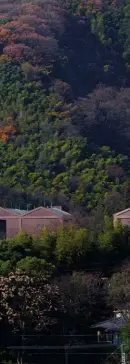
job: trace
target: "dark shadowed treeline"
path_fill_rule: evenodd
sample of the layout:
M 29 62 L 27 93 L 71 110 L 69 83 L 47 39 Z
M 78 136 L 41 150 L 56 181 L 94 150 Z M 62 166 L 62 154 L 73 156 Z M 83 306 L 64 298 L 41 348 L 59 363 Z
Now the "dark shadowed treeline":
M 18 352 L 7 349 L 9 345 L 22 346 L 45 345 L 49 346 L 80 345 L 89 345 L 97 343 L 96 332 L 91 329 L 91 325 L 112 315 L 112 311 L 118 309 L 123 310 L 123 315 L 127 315 L 127 307 L 130 297 L 130 266 L 128 258 L 130 253 L 129 240 L 129 230 L 121 227 L 118 223 L 115 229 L 113 230 L 109 219 L 106 219 L 104 226 L 104 231 L 97 236 L 97 240 L 92 242 L 89 236 L 87 229 L 77 229 L 72 227 L 68 230 L 61 228 L 55 233 L 50 233 L 46 230 L 43 231 L 40 238 L 33 237 L 22 232 L 18 236 L 7 241 L 0 241 L 0 329 L 2 333 L 1 342 L 1 358 L 5 360 L 9 359 L 15 362 Z M 112 348 L 110 347 L 105 350 L 96 346 L 93 350 L 93 354 L 90 358 L 90 362 L 94 363 L 94 355 L 99 351 L 99 362 L 109 354 L 102 354 L 111 352 Z M 19 353 L 28 363 L 32 362 L 34 353 L 31 349 L 27 352 L 23 347 L 23 351 Z M 50 363 L 56 360 L 59 362 L 56 352 L 50 360 L 47 355 L 52 355 L 51 349 L 48 349 L 48 354 L 45 356 Z M 125 338 L 129 338 L 129 324 L 124 331 Z M 35 349 L 36 361 L 40 362 L 40 353 Z M 61 354 L 62 361 L 64 358 L 64 350 L 62 347 Z M 91 347 L 83 350 L 89 353 L 92 351 Z M 74 360 L 76 354 L 76 350 L 73 359 Z

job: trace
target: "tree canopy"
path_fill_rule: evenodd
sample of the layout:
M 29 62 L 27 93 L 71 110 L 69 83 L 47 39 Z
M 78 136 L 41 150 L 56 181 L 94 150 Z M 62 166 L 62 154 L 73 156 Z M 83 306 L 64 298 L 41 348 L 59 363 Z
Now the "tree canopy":
M 59 201 L 68 206 L 81 206 L 88 211 L 95 209 L 99 202 L 111 193 L 120 193 L 125 206 L 127 205 L 124 195 L 129 186 L 129 156 L 130 152 L 129 145 L 130 86 L 129 73 L 129 1 L 117 2 L 85 1 L 38 1 L 5 2 L 0 4 L 0 135 L 0 200 L 2 205 L 21 207 L 39 205 L 46 201 Z

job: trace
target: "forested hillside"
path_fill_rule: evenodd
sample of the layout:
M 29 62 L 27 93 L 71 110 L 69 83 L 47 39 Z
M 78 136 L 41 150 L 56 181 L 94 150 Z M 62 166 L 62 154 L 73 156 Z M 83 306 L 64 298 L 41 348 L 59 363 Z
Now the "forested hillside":
M 61 0 L 17 1 L 0 1 L 0 205 L 25 207 L 26 203 L 31 207 L 48 201 L 74 207 L 79 205 L 89 211 L 94 210 L 101 200 L 107 207 L 114 199 L 114 208 L 129 206 L 129 192 L 130 170 L 129 160 L 130 154 L 130 14 L 130 0 L 103 0 L 85 0 Z
M 40 352 L 25 352 L 26 345 L 51 345 L 88 345 L 97 342 L 96 332 L 92 332 L 91 325 L 108 318 L 123 304 L 125 308 L 129 307 L 130 299 L 130 228 L 122 227 L 118 221 L 114 228 L 111 214 L 130 205 L 130 0 L 0 0 L 0 206 L 25 209 L 41 205 L 56 204 L 61 205 L 72 212 L 73 225 L 67 228 L 61 227 L 54 233 L 44 229 L 38 237 L 21 232 L 15 237 L 6 240 L 0 240 L 0 330 L 2 334 L 0 346 L 0 362 L 5 363 L 47 363 L 51 364 L 64 363 L 79 364 L 81 358 L 82 363 L 98 364 L 120 363 L 120 348 L 116 350 L 118 357 L 116 361 L 108 355 L 115 350 L 107 346 L 105 353 L 101 348 L 91 348 L 87 355 L 78 355 L 76 346 L 71 359 L 61 357 L 59 352 L 50 351 L 43 357 Z M 125 331 L 128 354 L 130 352 L 130 320 Z M 8 348 L 12 344 L 22 346 L 21 357 Z

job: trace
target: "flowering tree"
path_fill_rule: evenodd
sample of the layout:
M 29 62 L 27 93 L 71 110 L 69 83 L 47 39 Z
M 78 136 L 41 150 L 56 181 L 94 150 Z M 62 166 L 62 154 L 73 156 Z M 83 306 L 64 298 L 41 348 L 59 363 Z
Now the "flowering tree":
M 19 270 L 14 273 L 10 273 L 7 277 L 0 276 L 0 319 L 3 323 L 5 322 L 13 328 L 13 331 L 21 331 L 25 330 L 25 332 L 34 330 L 36 331 L 47 330 L 54 324 L 58 323 L 58 315 L 60 311 L 64 310 L 63 305 L 60 298 L 58 285 L 54 284 L 49 284 L 45 278 L 37 276 L 28 276 Z

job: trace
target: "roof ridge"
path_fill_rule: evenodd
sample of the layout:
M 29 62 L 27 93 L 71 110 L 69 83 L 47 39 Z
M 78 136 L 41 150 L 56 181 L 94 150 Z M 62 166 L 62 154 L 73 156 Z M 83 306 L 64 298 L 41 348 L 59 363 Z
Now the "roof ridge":
M 61 208 L 53 207 L 52 206 L 51 210 L 56 211 L 60 214 L 63 215 L 67 215 L 71 216 L 71 214 L 65 211 L 60 209 Z
M 130 210 L 130 206 L 129 208 L 125 209 L 114 214 L 114 215 L 118 215 L 117 216 L 126 212 Z

